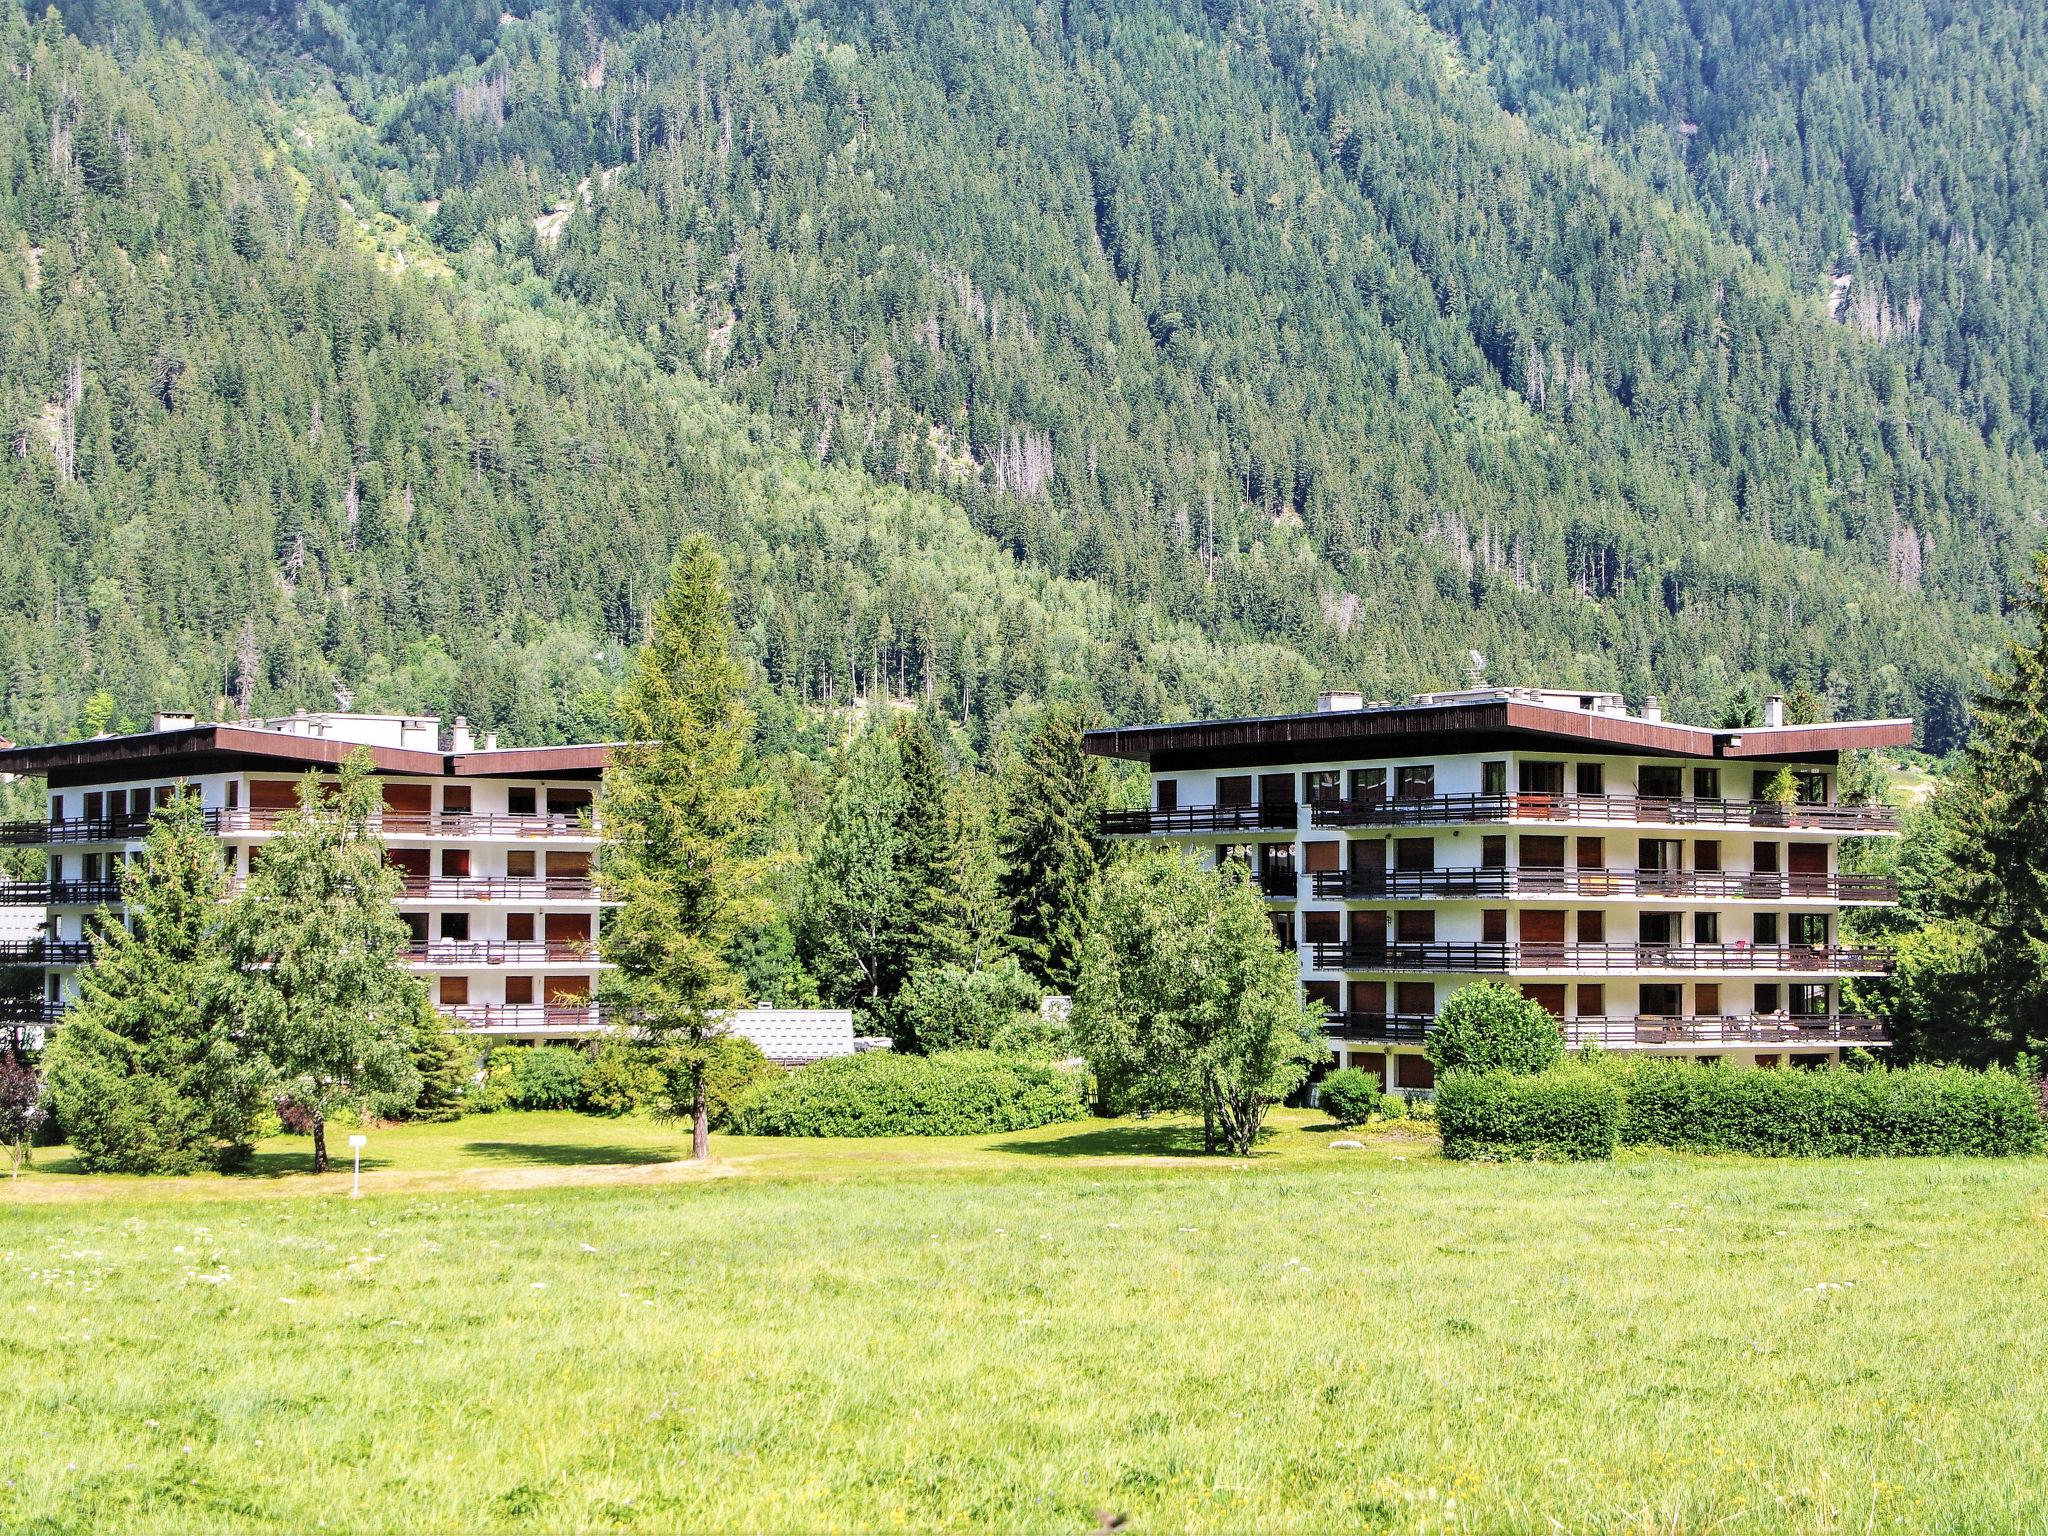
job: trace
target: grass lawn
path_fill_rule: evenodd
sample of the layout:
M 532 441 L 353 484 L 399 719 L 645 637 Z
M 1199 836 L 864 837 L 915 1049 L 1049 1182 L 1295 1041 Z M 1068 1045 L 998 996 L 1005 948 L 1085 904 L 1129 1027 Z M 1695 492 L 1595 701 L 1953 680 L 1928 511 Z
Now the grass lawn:
M 1134 1530 L 2048 1531 L 2048 1161 L 1771 1162 L 1658 1156 L 1587 1168 L 1454 1166 L 1414 1138 L 1340 1152 L 1317 1117 L 1292 1113 L 1253 1165 L 1185 1159 L 1186 1127 L 1117 1121 L 939 1142 L 716 1142 L 712 1174 L 675 1170 L 675 1128 L 568 1116 L 502 1116 L 373 1134 L 365 1200 L 345 1199 L 346 1179 L 278 1175 L 272 1147 L 258 1176 L 147 1182 L 82 1178 L 53 1158 L 0 1197 L 0 1531 L 1005 1529 L 1085 1533 L 1120 1513 Z

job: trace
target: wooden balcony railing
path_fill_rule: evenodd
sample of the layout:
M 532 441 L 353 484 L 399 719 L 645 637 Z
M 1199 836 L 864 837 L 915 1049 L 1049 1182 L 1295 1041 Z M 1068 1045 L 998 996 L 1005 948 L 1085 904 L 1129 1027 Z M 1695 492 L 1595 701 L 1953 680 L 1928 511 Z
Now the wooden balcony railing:
M 1890 970 L 1889 951 L 1861 946 L 1480 943 L 1320 942 L 1312 946 L 1315 968 L 1423 974 L 1442 973 L 1568 972 L 1573 973 L 1647 972 L 1885 974 Z
M 1899 810 L 1885 805 L 1783 804 L 1774 801 L 1700 800 L 1641 796 L 1598 796 L 1525 794 L 1469 795 L 1314 802 L 1310 807 L 1313 826 L 1328 828 L 1366 826 L 1456 825 L 1528 821 L 1597 824 L 1820 830 L 1865 834 L 1895 832 L 1899 825 Z
M 1559 1021 L 1566 1043 L 1573 1048 L 1591 1044 L 1620 1049 L 1671 1044 L 1710 1046 L 1783 1044 L 1788 1046 L 1842 1044 L 1883 1045 L 1889 1043 L 1887 1027 L 1877 1019 L 1852 1015 L 1803 1016 L 1782 1014 L 1725 1016 L 1708 1015 L 1642 1016 L 1632 1019 L 1594 1018 Z M 1421 1043 L 1434 1025 L 1433 1016 L 1332 1013 L 1326 1031 L 1337 1039 L 1392 1043 Z
M 1300 887 L 1300 872 L 1294 869 L 1269 869 L 1257 872 L 1254 880 L 1264 896 L 1273 900 L 1294 900 L 1298 898 Z
M 91 959 L 92 947 L 90 941 L 72 940 L 31 939 L 19 941 L 0 942 L 0 966 L 41 966 L 82 964 Z
M 17 906 L 84 905 L 89 906 L 118 903 L 123 896 L 119 880 L 100 879 L 96 880 L 26 881 L 0 881 L 0 905 Z
M 607 1021 L 603 1010 L 594 1004 L 558 1002 L 543 1004 L 497 1004 L 449 1005 L 440 1010 L 461 1023 L 477 1029 L 525 1030 L 530 1029 L 595 1029 L 604 1027 Z
M 1476 899 L 1530 895 L 1553 895 L 1619 899 L 1650 898 L 1793 900 L 1888 904 L 1897 901 L 1897 884 L 1888 877 L 1861 874 L 1745 873 L 1523 868 L 1463 868 L 1420 871 L 1340 871 L 1315 873 L 1312 892 L 1319 899 L 1376 900 Z
M 595 902 L 601 900 L 596 887 L 588 876 L 500 877 L 495 876 L 445 877 L 410 877 L 405 880 L 400 900 L 407 903 L 450 901 Z
M 591 965 L 599 960 L 593 943 L 577 941 L 436 940 L 407 947 L 403 957 L 413 965 L 431 967 L 517 966 L 555 964 Z
M 0 1026 L 47 1025 L 56 1022 L 65 1004 L 36 997 L 0 997 Z
M 1328 1035 L 1346 1040 L 1363 1040 L 1398 1043 L 1421 1043 L 1434 1021 L 1433 1015 L 1398 1015 L 1345 1012 L 1337 1012 L 1329 1015 L 1326 1031 Z
M 1289 802 L 1254 806 L 1217 805 L 1158 810 L 1143 809 L 1107 811 L 1099 818 L 1098 831 L 1109 836 L 1240 831 L 1294 831 L 1299 824 L 1299 804 Z
M 445 838 L 458 840 L 595 839 L 598 831 L 578 816 L 563 814 L 532 815 L 386 812 L 372 819 L 372 828 L 387 839 Z M 138 841 L 149 835 L 150 815 L 122 815 L 54 820 L 25 820 L 0 823 L 0 846 L 45 846 Z M 272 832 L 285 811 L 269 809 L 209 810 L 202 813 L 206 829 L 222 836 L 238 836 Z

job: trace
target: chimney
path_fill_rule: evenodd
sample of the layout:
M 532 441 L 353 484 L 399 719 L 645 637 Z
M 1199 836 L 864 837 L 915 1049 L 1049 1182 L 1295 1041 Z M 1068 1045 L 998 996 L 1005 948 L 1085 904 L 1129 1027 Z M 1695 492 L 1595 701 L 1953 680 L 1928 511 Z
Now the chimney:
M 152 718 L 151 732 L 159 732 L 193 728 L 197 723 L 196 714 L 189 712 L 165 711 L 155 713 Z
M 1327 713 L 1356 711 L 1364 709 L 1364 695 L 1358 690 L 1330 690 L 1318 694 L 1316 713 Z
M 1763 710 L 1763 723 L 1765 727 L 1782 727 L 1785 723 L 1785 702 L 1783 696 L 1773 694 L 1765 700 Z
M 1663 718 L 1660 698 L 1654 695 L 1650 695 L 1645 698 L 1641 713 L 1641 720 L 1653 723 L 1661 722 Z
M 497 732 L 493 731 L 485 734 L 483 741 L 483 751 L 494 751 L 498 750 L 499 737 Z
M 453 719 L 450 735 L 450 751 L 456 753 L 466 753 L 473 750 L 473 739 L 466 716 L 458 715 Z

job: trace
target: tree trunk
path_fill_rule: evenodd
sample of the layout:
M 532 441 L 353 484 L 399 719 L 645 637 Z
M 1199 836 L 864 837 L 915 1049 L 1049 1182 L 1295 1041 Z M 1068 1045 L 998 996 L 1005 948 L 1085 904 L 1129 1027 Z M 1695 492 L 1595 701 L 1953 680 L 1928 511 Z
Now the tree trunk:
M 313 1134 L 314 1173 L 324 1173 L 328 1168 L 328 1158 L 325 1134 L 324 1112 L 314 1109 L 312 1118 Z
M 709 1155 L 708 1136 L 708 1100 L 705 1064 L 700 1060 L 693 1066 L 693 1112 L 692 1161 L 706 1161 Z
M 1205 1154 L 1213 1154 L 1215 1150 L 1215 1122 L 1213 1101 L 1205 1094 L 1204 1109 L 1203 1150 Z

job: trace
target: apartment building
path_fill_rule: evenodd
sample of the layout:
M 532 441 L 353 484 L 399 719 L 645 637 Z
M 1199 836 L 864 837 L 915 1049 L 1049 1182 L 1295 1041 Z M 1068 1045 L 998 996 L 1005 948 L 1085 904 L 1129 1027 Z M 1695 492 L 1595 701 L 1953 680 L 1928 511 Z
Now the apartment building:
M 1841 803 L 1837 773 L 1843 751 L 1908 744 L 1910 720 L 1788 726 L 1780 699 L 1770 700 L 1762 727 L 1717 730 L 1665 721 L 1655 699 L 1633 714 L 1618 694 L 1481 687 L 1370 705 L 1359 694 L 1324 694 L 1315 714 L 1101 730 L 1086 738 L 1091 753 L 1145 764 L 1151 773 L 1151 808 L 1110 814 L 1110 836 L 1170 840 L 1247 868 L 1267 899 L 1278 940 L 1299 954 L 1303 994 L 1324 1006 L 1337 1063 L 1377 1073 L 1391 1090 L 1434 1087 L 1422 1043 L 1443 1000 L 1477 978 L 1507 980 L 1554 1013 L 1569 1045 L 1673 1053 L 1758 1065 L 1821 1065 L 1849 1047 L 1887 1045 L 1881 1023 L 1843 1011 L 1842 982 L 1884 971 L 1884 953 L 1842 940 L 1842 911 L 1896 900 L 1891 881 L 1841 870 L 1845 839 L 1897 834 L 1894 808 Z
M 0 843 L 42 849 L 47 864 L 43 878 L 0 882 L 0 908 L 41 909 L 41 933 L 0 942 L 0 964 L 41 971 L 39 998 L 0 998 L 0 1023 L 38 1027 L 53 1021 L 76 991 L 76 969 L 89 957 L 88 924 L 100 906 L 119 907 L 121 866 L 139 855 L 152 811 L 183 785 L 199 795 L 208 825 L 222 840 L 232 875 L 245 878 L 308 769 L 330 774 L 355 749 L 367 748 L 383 794 L 380 832 L 404 883 L 399 905 L 411 934 L 407 958 L 443 1011 L 483 1034 L 526 1042 L 591 1036 L 601 1025 L 593 998 L 602 908 L 591 873 L 598 840 L 589 815 L 609 749 L 603 744 L 501 749 L 492 735 L 477 740 L 459 716 L 445 732 L 438 718 L 304 712 L 282 719 L 205 725 L 188 716 L 159 716 L 148 732 L 0 751 L 0 772 L 42 777 L 48 785 L 47 819 L 0 825 Z

